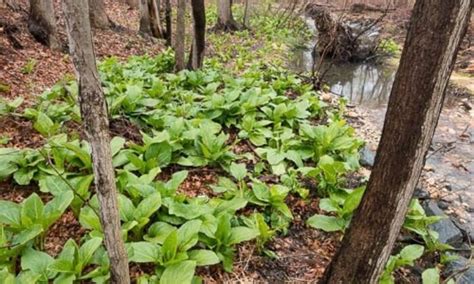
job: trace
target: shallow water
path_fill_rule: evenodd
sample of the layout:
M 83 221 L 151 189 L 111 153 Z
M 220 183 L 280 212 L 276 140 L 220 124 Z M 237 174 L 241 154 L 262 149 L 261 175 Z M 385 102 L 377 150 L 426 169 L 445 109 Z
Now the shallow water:
M 459 101 L 445 103 L 426 163 L 430 170 L 424 173 L 425 177 L 430 180 L 434 187 L 441 188 L 446 196 L 456 196 L 458 200 L 451 200 L 451 206 L 456 207 L 462 207 L 464 214 L 458 218 L 466 220 L 467 229 L 474 230 L 474 111 L 466 111 L 459 107 Z M 348 102 L 362 111 L 365 121 L 371 124 L 376 133 L 380 138 L 388 100 L 395 77 L 397 66 L 392 63 L 386 64 L 356 63 L 337 64 L 326 61 L 319 70 L 326 70 L 327 66 L 332 66 L 324 76 L 324 80 L 329 86 L 331 92 L 340 96 L 347 98 Z M 298 73 L 311 72 L 315 60 L 321 60 L 317 56 L 313 57 L 312 51 L 317 37 L 315 32 L 314 41 L 309 43 L 306 48 L 295 49 L 289 67 Z M 315 31 L 314 23 L 310 20 L 306 19 L 310 29 Z M 442 200 L 449 199 L 442 196 L 437 196 Z M 372 145 L 374 151 L 377 145 Z

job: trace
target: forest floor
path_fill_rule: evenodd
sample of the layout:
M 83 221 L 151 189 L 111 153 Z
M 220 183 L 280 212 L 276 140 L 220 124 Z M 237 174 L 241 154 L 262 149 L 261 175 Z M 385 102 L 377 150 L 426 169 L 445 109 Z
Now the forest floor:
M 295 283 L 311 282 L 320 277 L 338 247 L 342 233 L 326 233 L 305 226 L 305 220 L 312 215 L 320 212 L 318 198 L 306 203 L 291 197 L 286 201 L 295 216 L 286 235 L 276 237 L 267 245 L 278 257 L 273 259 L 258 253 L 254 242 L 239 246 L 232 273 L 226 273 L 219 267 L 201 268 L 198 273 L 206 283 L 238 282 L 242 283 L 257 282 L 275 283 L 284 281 Z M 473 95 L 452 91 L 449 103 L 445 106 L 423 174 L 420 185 L 429 194 L 423 199 L 433 199 L 469 233 L 474 236 L 474 187 L 473 183 L 474 163 L 473 155 L 474 131 Z M 20 2 L 21 10 L 15 13 L 0 7 L 0 96 L 8 99 L 25 98 L 22 109 L 33 104 L 37 95 L 49 88 L 69 74 L 73 75 L 73 68 L 65 44 L 62 51 L 52 51 L 33 40 L 27 30 L 27 19 L 26 0 Z M 115 30 L 94 30 L 94 45 L 99 59 L 112 56 L 124 59 L 130 56 L 147 54 L 154 55 L 161 53 L 166 49 L 163 41 L 138 36 L 138 13 L 117 1 L 106 1 L 109 18 L 121 27 Z M 46 142 L 33 128 L 32 122 L 22 118 L 0 118 L 0 141 L 4 141 L 0 147 L 37 148 Z M 380 135 L 384 113 L 384 109 L 371 109 L 348 104 L 347 118 L 367 144 L 369 151 L 375 151 Z M 46 251 L 55 256 L 69 237 L 79 238 L 86 233 L 70 211 L 53 226 L 46 238 Z M 457 82 L 472 91 L 472 77 L 474 73 L 473 47 L 469 45 L 473 36 L 472 22 L 467 45 L 462 50 L 456 65 Z M 204 174 L 200 172 L 190 174 L 179 190 L 191 195 L 198 195 L 209 191 L 208 184 L 216 182 L 217 174 L 211 171 Z M 0 186 L 1 199 L 19 202 L 35 190 L 34 186 L 13 186 L 8 182 L 2 182 Z M 385 30 L 401 43 L 403 38 L 403 28 L 407 20 L 407 15 L 400 14 L 388 17 Z M 56 16 L 58 20 L 60 37 L 63 43 L 67 42 L 59 2 L 55 0 Z M 357 184 L 369 176 L 371 166 L 365 166 L 348 181 Z M 5 30 L 15 26 L 11 34 L 23 48 L 14 48 Z M 117 123 L 117 132 L 131 132 L 129 125 Z M 142 268 L 133 266 L 132 273 L 143 274 Z M 328 103 L 337 105 L 337 97 L 326 98 Z M 213 46 L 208 47 L 213 53 Z

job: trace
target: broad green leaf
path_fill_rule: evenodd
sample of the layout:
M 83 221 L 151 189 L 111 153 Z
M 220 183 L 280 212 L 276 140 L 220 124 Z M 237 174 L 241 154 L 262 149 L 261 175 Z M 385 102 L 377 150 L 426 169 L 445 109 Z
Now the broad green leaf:
M 349 214 L 353 212 L 359 205 L 363 196 L 365 190 L 364 186 L 359 188 L 355 189 L 351 192 L 346 200 L 345 200 L 343 208 L 343 214 Z
M 160 247 L 157 245 L 152 243 L 146 242 L 133 242 L 135 243 L 131 243 L 127 244 L 131 247 L 131 255 L 129 255 L 129 260 L 130 262 L 141 263 L 154 263 L 158 262 L 160 254 Z
M 17 227 L 21 226 L 21 207 L 19 204 L 12 202 L 8 201 L 0 200 L 0 223 Z
M 26 199 L 22 202 L 21 215 L 21 220 L 22 224 L 26 226 L 31 225 L 37 222 L 41 222 L 41 221 L 43 217 L 43 213 L 44 205 L 40 197 L 35 193 L 33 193 Z
M 50 136 L 55 133 L 56 128 L 54 123 L 49 116 L 42 112 L 38 112 L 38 115 L 34 124 L 33 125 L 36 130 L 40 133 L 45 136 Z
M 51 256 L 43 252 L 35 250 L 31 248 L 29 248 L 23 252 L 21 259 L 21 268 L 24 270 L 30 270 L 35 273 L 41 275 L 42 281 L 47 281 L 49 276 L 54 276 L 50 274 L 52 273 L 48 273 L 48 266 L 55 260 Z
M 189 258 L 191 260 L 192 260 L 196 261 L 196 265 L 199 266 L 207 266 L 216 264 L 220 262 L 220 260 L 216 254 L 216 253 L 210 250 L 205 250 L 201 249 L 199 250 L 192 250 L 188 252 Z
M 423 271 L 422 276 L 422 283 L 425 284 L 439 284 L 440 280 L 439 270 L 436 268 L 430 268 Z
M 122 221 L 126 222 L 134 220 L 136 216 L 135 213 L 135 208 L 132 201 L 129 198 L 122 194 L 119 194 L 118 199 L 119 210 L 120 216 Z
M 242 242 L 251 240 L 255 238 L 259 235 L 258 231 L 254 229 L 242 226 L 238 227 L 234 227 L 231 229 L 231 233 L 230 237 L 229 244 L 237 244 Z
M 338 218 L 333 216 L 329 216 L 321 215 L 316 214 L 307 220 L 307 224 L 312 227 L 317 229 L 321 229 L 327 232 L 341 231 L 345 229 L 345 225 L 344 221 Z
M 165 222 L 157 222 L 153 224 L 152 224 L 148 230 L 148 232 L 144 237 L 145 240 L 149 242 L 154 243 L 163 244 L 163 243 L 170 233 L 177 229 L 173 226 Z
M 124 145 L 126 141 L 124 138 L 120 137 L 117 136 L 112 138 L 110 143 L 111 147 L 111 153 L 112 157 L 116 155 L 122 148 L 123 150 Z
M 402 259 L 413 262 L 415 260 L 419 258 L 423 255 L 424 251 L 424 247 L 422 245 L 418 245 L 414 244 L 415 245 L 409 245 L 405 247 L 401 250 L 399 254 Z
M 230 172 L 233 177 L 238 180 L 243 180 L 247 173 L 246 165 L 245 164 L 241 164 L 233 163 L 230 166 Z
M 178 250 L 183 252 L 188 250 L 194 246 L 197 243 L 198 239 L 198 233 L 199 233 L 202 222 L 201 220 L 191 220 L 193 221 L 189 221 L 184 224 L 179 228 L 177 233 L 178 237 Z
M 183 261 L 172 265 L 167 267 L 164 271 L 160 279 L 160 284 L 188 284 L 192 283 L 193 277 L 195 272 L 196 262 L 191 260 L 186 260 L 188 261 Z
M 79 248 L 78 253 L 78 263 L 80 267 L 80 271 L 81 270 L 87 265 L 88 265 L 93 255 L 100 246 L 102 243 L 102 238 L 98 238 L 96 237 L 87 241 Z
M 178 247 L 178 235 L 177 230 L 174 230 L 168 235 L 163 244 L 161 249 L 161 253 L 163 256 L 164 261 L 166 262 L 170 261 L 174 259 L 176 255 Z
M 27 185 L 30 183 L 34 176 L 37 170 L 33 168 L 22 168 L 20 169 L 14 173 L 14 176 L 13 176 L 16 183 L 20 185 Z
M 12 245 L 21 245 L 25 244 L 31 240 L 32 240 L 38 236 L 43 232 L 43 227 L 39 224 L 35 224 L 33 225 L 27 229 L 22 231 L 14 236 L 12 241 Z
M 44 206 L 44 217 L 42 221 L 44 227 L 46 228 L 53 224 L 66 210 L 71 203 L 74 197 L 73 191 L 65 191 L 59 194 Z
M 148 196 L 139 203 L 135 211 L 135 219 L 137 220 L 141 218 L 148 218 L 160 208 L 161 204 L 161 197 L 160 193 L 157 192 Z

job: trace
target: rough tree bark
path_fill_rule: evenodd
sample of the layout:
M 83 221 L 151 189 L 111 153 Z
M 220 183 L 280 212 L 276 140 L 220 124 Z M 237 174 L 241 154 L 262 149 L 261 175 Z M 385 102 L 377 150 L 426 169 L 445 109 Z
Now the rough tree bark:
M 96 66 L 92 42 L 91 30 L 88 13 L 88 0 L 64 0 L 63 5 L 69 41 L 69 46 L 75 69 L 79 87 L 79 101 L 82 119 L 85 127 L 87 138 L 92 148 L 93 170 L 95 178 L 95 183 L 100 206 L 100 218 L 105 238 L 105 245 L 110 261 L 111 283 L 130 283 L 127 255 L 121 235 L 121 226 L 119 216 L 116 185 L 110 147 L 109 124 L 107 113 L 107 107 Z
M 239 30 L 242 28 L 240 24 L 233 18 L 232 9 L 232 0 L 217 0 L 217 6 L 218 18 L 216 26 L 214 28 L 215 30 L 230 31 L 234 31 Z
M 109 27 L 110 25 L 109 19 L 106 13 L 105 5 L 104 0 L 89 0 L 89 13 L 91 24 L 93 27 L 101 29 L 105 29 Z
M 165 15 L 166 31 L 165 35 L 167 47 L 172 45 L 172 9 L 170 0 L 166 0 L 164 1 L 165 9 Z
M 205 5 L 204 0 L 191 0 L 193 20 L 194 24 L 193 26 L 194 30 L 194 36 L 189 58 L 188 65 L 188 69 L 194 70 L 198 69 L 202 67 L 203 63 L 205 48 L 205 32 L 206 28 Z
M 439 117 L 445 95 L 445 91 L 460 43 L 465 32 L 473 5 L 473 0 L 418 0 L 413 9 L 410 27 L 399 67 L 389 101 L 384 127 L 373 170 L 365 194 L 348 230 L 344 237 L 342 245 L 326 272 L 321 283 L 377 283 L 380 275 L 391 252 L 395 241 L 403 223 L 407 208 L 419 178 Z
M 42 44 L 47 46 L 53 49 L 59 49 L 59 42 L 57 38 L 56 29 L 56 20 L 54 14 L 53 0 L 30 0 L 30 12 L 28 20 L 28 30 L 36 40 Z
M 175 68 L 176 71 L 182 71 L 185 67 L 185 37 L 186 23 L 185 19 L 186 9 L 186 0 L 178 0 L 177 9 L 177 22 L 175 44 L 175 59 L 176 63 Z
M 163 36 L 159 11 L 157 4 L 155 0 L 140 0 L 140 21 L 139 32 L 144 35 L 148 35 L 153 36 L 157 38 L 162 38 Z

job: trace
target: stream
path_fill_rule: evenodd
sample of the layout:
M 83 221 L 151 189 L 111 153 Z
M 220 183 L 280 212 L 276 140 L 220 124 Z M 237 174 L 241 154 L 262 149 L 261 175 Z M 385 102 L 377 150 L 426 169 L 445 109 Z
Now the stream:
M 467 229 L 472 239 L 474 232 L 474 111 L 460 107 L 460 98 L 448 98 L 444 106 L 432 143 L 420 184 L 430 192 L 431 198 L 437 200 L 440 207 L 447 213 L 454 216 Z M 359 128 L 359 135 L 363 135 L 367 140 L 368 148 L 375 152 L 382 129 L 389 97 L 398 66 L 397 60 L 390 59 L 381 64 L 365 63 L 367 62 L 338 64 L 324 60 L 322 66 L 324 71 L 325 66 L 332 65 L 324 77 L 331 93 L 346 98 L 349 106 L 354 108 L 360 116 L 362 132 Z M 307 26 L 314 32 L 314 40 L 308 43 L 305 48 L 295 48 L 289 67 L 296 72 L 311 72 L 314 60 L 320 60 L 319 56 L 313 57 L 313 48 L 317 40 L 317 34 L 314 21 L 306 17 Z M 467 100 L 472 102 L 472 95 Z M 349 107 L 349 117 L 351 112 Z

